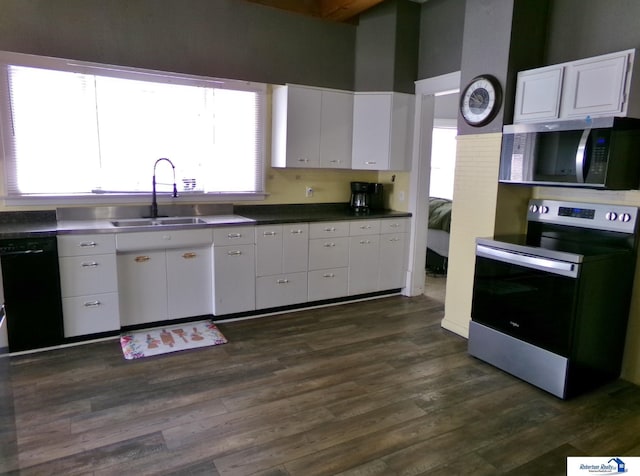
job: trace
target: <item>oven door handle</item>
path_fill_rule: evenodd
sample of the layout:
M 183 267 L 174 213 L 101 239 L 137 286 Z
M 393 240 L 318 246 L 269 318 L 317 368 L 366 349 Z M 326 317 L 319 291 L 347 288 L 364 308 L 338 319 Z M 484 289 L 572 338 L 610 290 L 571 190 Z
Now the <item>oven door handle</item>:
M 508 251 L 500 250 L 482 245 L 478 244 L 476 247 L 476 256 L 479 256 L 499 261 L 526 267 L 573 278 L 577 278 L 579 269 L 579 265 L 572 263 L 534 256 Z

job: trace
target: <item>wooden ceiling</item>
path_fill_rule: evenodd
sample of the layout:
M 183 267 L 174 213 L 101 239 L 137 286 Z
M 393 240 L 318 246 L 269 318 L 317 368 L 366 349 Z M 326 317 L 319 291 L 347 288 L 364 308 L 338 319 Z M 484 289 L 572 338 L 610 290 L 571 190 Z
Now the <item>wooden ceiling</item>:
M 276 8 L 311 16 L 338 22 L 347 22 L 354 21 L 360 13 L 382 2 L 384 0 L 247 0 L 252 2 Z

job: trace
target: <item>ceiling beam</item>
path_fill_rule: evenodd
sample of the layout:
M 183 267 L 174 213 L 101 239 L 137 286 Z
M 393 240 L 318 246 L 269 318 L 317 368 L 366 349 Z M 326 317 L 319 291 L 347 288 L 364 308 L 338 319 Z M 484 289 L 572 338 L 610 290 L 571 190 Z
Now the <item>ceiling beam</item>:
M 247 0 L 254 3 L 315 17 L 341 22 L 349 21 L 364 11 L 382 2 L 384 0 Z

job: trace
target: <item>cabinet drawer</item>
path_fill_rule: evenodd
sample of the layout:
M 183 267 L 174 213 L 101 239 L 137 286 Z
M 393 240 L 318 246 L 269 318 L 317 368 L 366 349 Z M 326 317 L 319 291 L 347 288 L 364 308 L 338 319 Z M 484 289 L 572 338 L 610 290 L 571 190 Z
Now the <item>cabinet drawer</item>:
M 81 296 L 88 294 L 117 292 L 117 277 L 116 254 L 109 254 L 107 255 L 94 255 L 71 257 L 61 257 L 59 260 L 60 265 L 61 291 L 63 297 Z
M 308 274 L 308 300 L 311 301 L 330 299 L 346 296 L 348 291 L 348 268 L 337 268 L 322 270 L 310 271 Z
M 344 237 L 349 235 L 349 221 L 339 221 L 337 222 L 329 222 L 311 223 L 309 229 L 309 235 L 310 239 L 332 237 Z
M 342 267 L 348 265 L 349 255 L 349 242 L 347 237 L 337 237 L 339 238 L 316 239 L 309 241 L 309 270 L 315 270 Z
M 118 251 L 130 251 L 160 249 L 164 249 L 202 245 L 210 245 L 212 241 L 211 229 L 198 229 L 196 230 L 175 230 L 157 231 L 126 233 L 121 233 L 116 236 L 116 246 Z
M 307 298 L 307 272 L 301 272 L 295 273 L 272 276 L 258 277 L 256 280 L 256 309 L 262 309 L 283 306 L 299 303 L 306 302 Z
M 386 219 L 380 220 L 380 234 L 393 233 L 404 233 L 408 231 L 409 227 L 409 218 L 401 218 L 399 219 Z
M 213 229 L 213 242 L 214 246 L 238 245 L 245 244 L 252 244 L 255 242 L 254 233 L 255 226 L 237 226 L 235 227 L 222 227 Z
M 64 331 L 65 337 L 70 337 L 119 330 L 120 326 L 118 299 L 118 293 L 109 293 L 77 297 L 63 298 Z
M 349 231 L 350 236 L 373 235 L 380 233 L 380 220 L 358 220 L 356 221 L 351 221 Z
M 61 235 L 57 236 L 58 252 L 58 256 L 73 256 L 90 255 L 108 253 L 115 253 L 115 234 L 109 234 L 73 235 Z

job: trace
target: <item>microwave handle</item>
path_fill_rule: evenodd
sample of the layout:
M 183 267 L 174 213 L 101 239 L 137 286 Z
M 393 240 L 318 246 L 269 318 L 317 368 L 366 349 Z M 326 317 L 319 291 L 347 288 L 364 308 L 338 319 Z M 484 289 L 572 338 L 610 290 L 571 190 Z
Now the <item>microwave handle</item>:
M 587 171 L 585 170 L 586 158 L 587 144 L 589 137 L 591 133 L 591 129 L 585 129 L 582 134 L 578 146 L 576 153 L 576 175 L 577 183 L 584 183 Z

